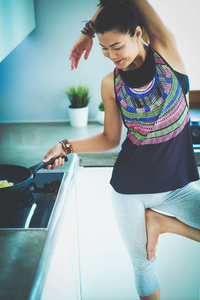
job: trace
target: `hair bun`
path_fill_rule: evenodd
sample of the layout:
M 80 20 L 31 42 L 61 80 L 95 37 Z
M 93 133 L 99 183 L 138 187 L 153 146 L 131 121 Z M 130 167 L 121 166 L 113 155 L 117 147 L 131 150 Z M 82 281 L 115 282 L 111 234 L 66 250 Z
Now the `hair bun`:
M 102 6 L 108 8 L 113 8 L 117 5 L 121 4 L 120 1 L 121 0 L 100 0 L 100 2 L 99 6 Z

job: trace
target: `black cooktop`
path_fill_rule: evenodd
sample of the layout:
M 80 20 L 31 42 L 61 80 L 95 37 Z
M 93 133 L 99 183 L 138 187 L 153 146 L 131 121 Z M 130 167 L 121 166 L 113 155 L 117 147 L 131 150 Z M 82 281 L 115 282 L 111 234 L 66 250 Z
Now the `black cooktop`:
M 24 192 L 11 197 L 0 199 L 0 229 L 29 229 L 33 228 L 44 229 L 48 227 L 49 222 L 56 200 L 59 190 L 64 174 L 63 172 L 52 172 L 42 172 L 36 173 L 36 177 L 32 180 L 30 188 L 25 191 Z

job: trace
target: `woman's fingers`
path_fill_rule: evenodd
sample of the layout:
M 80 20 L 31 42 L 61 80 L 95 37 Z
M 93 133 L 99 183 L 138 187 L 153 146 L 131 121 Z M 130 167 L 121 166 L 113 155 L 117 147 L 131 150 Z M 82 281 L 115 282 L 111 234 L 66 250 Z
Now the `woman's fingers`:
M 73 57 L 71 60 L 71 70 L 73 70 L 73 69 L 78 67 L 79 60 L 77 58 Z
M 53 158 L 60 156 L 65 155 L 65 153 L 63 149 L 61 144 L 60 143 L 56 145 L 51 149 L 50 150 L 45 156 L 43 160 L 43 162 L 47 162 L 51 160 Z M 59 167 L 64 164 L 65 160 L 62 158 L 60 157 L 54 161 L 53 165 L 49 165 L 45 168 L 48 169 L 54 169 Z
M 59 158 L 55 160 L 53 165 L 50 165 L 46 168 L 50 169 L 54 170 L 54 169 L 58 168 L 64 164 L 65 160 L 64 159 L 60 157 L 61 158 Z
M 54 169 L 59 167 L 59 159 L 57 159 L 53 162 L 55 163 L 51 166 L 50 167 L 53 171 Z
M 93 45 L 93 39 L 92 37 L 87 35 L 81 34 L 77 41 L 75 43 L 71 50 L 69 58 L 70 61 L 71 59 L 71 70 L 78 67 L 79 62 L 84 52 L 85 52 L 84 57 L 85 60 L 87 60 Z
M 71 52 L 69 60 L 70 58 L 71 62 L 71 70 L 73 70 L 73 69 L 78 67 L 78 64 L 83 52 L 84 51 L 77 50 L 74 46 L 74 48 Z
M 91 49 L 90 50 L 86 50 L 84 57 L 85 60 L 87 60 L 89 56 Z

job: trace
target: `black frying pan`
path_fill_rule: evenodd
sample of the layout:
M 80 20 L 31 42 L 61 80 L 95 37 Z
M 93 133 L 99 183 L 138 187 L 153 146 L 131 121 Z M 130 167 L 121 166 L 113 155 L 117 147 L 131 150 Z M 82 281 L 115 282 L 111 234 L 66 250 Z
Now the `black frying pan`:
M 52 165 L 57 157 L 45 163 L 41 162 L 40 163 L 29 168 L 23 167 L 22 166 L 5 164 L 0 165 L 0 180 L 6 180 L 10 182 L 14 183 L 14 185 L 10 187 L 0 188 L 0 201 L 3 195 L 4 196 L 12 196 L 14 195 L 22 192 L 28 188 L 33 177 L 34 178 L 36 174 L 36 173 L 39 169 L 43 168 L 49 165 Z M 60 156 L 65 159 L 65 163 L 68 159 L 67 156 Z

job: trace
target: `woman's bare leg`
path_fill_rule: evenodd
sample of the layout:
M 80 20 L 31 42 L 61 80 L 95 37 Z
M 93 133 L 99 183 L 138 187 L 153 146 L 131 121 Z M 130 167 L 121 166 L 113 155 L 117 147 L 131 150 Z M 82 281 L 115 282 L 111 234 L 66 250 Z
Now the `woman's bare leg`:
M 160 288 L 157 290 L 152 294 L 148 296 L 142 297 L 140 295 L 140 299 L 143 300 L 160 300 Z
M 176 218 L 167 216 L 156 212 L 150 209 L 146 209 L 145 214 L 146 221 L 147 237 L 147 255 L 149 260 L 153 260 L 155 256 L 156 251 L 156 247 L 158 242 L 159 235 L 163 233 L 172 233 L 180 235 L 196 241 L 200 242 L 200 230 L 185 224 L 177 219 Z M 146 299 L 152 299 L 150 298 L 143 298 Z

